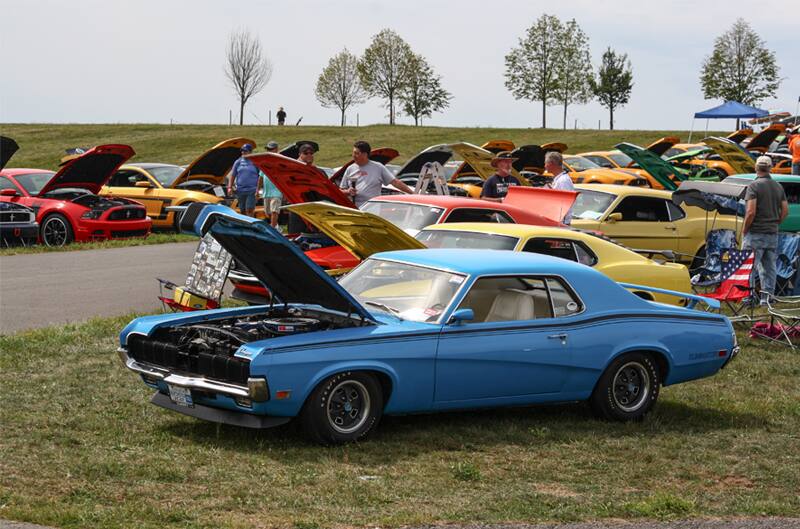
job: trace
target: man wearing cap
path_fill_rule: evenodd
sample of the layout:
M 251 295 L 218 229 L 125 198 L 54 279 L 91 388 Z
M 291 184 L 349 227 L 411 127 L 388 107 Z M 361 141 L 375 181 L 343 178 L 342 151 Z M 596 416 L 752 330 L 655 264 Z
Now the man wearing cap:
M 792 175 L 800 175 L 800 124 L 789 132 L 789 139 L 787 143 L 788 145 L 789 151 L 792 157 Z
M 766 303 L 766 293 L 774 294 L 779 226 L 788 214 L 788 203 L 783 187 L 771 178 L 772 159 L 767 156 L 760 156 L 756 161 L 756 179 L 748 185 L 745 196 L 746 210 L 743 231 L 743 248 L 754 250 L 754 263 L 757 267 L 758 275 L 761 281 L 761 305 Z
M 572 179 L 563 167 L 563 158 L 560 152 L 556 151 L 550 151 L 546 153 L 544 161 L 545 170 L 554 176 L 553 180 L 550 184 L 551 189 L 557 189 L 571 191 L 575 190 Z M 566 213 L 562 221 L 564 224 L 568 225 L 571 223 L 572 211 L 572 206 Z
M 367 201 L 381 194 L 382 186 L 391 184 L 396 188 L 408 194 L 412 194 L 413 190 L 393 175 L 383 164 L 370 160 L 371 147 L 366 141 L 355 141 L 353 148 L 352 155 L 354 162 L 345 172 L 340 183 L 340 188 L 353 199 L 355 205 L 358 209 Z
M 291 234 L 304 233 L 316 233 L 319 231 L 312 226 L 305 223 L 299 215 L 289 212 L 287 226 L 287 232 Z M 298 149 L 298 161 L 314 168 L 314 161 L 315 149 L 313 145 L 309 143 L 302 143 Z
M 512 164 L 516 160 L 509 151 L 504 151 L 498 153 L 491 161 L 491 165 L 496 169 L 496 173 L 487 179 L 482 187 L 481 198 L 487 200 L 495 202 L 501 202 L 506 195 L 510 186 L 515 186 L 520 185 L 519 180 L 511 174 Z
M 261 171 L 259 171 L 263 201 L 265 217 L 269 218 L 272 226 L 277 228 L 279 215 L 279 210 L 282 204 L 282 194 L 267 176 Z M 269 141 L 265 146 L 266 151 L 270 153 L 277 153 L 279 145 L 276 141 Z
M 259 169 L 245 156 L 252 152 L 253 148 L 252 144 L 246 143 L 241 148 L 241 152 L 242 156 L 234 162 L 228 187 L 228 195 L 232 195 L 233 187 L 235 184 L 239 210 L 243 215 L 254 216 L 257 190 L 260 186 Z

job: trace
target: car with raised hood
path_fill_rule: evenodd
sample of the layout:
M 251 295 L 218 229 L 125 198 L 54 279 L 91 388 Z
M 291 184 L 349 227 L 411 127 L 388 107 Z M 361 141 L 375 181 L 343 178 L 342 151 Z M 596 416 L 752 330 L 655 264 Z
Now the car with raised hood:
M 39 226 L 36 220 L 36 215 L 32 208 L 11 202 L 0 202 L 0 245 L 5 246 L 36 244 L 39 234 Z M 0 135 L 0 172 L 19 147 L 14 139 Z M 8 179 L 0 178 L 0 195 L 15 196 L 17 192 L 16 188 Z
M 633 172 L 649 181 L 650 188 L 659 189 L 663 189 L 663 186 L 659 180 L 653 177 L 644 169 L 639 166 L 634 160 L 624 153 L 618 150 L 613 150 L 609 151 L 596 151 L 579 153 L 580 156 L 589 160 L 604 168 L 613 169 L 623 169 L 627 172 Z M 658 139 L 647 146 L 646 150 L 656 156 L 660 157 L 673 145 L 680 141 L 678 137 L 673 137 L 669 136 Z
M 712 213 L 694 206 L 674 204 L 670 191 L 625 186 L 603 185 L 576 185 L 579 194 L 574 205 L 571 226 L 580 229 L 600 232 L 612 239 L 632 249 L 654 251 L 670 251 L 679 262 L 691 265 L 690 270 L 696 269 L 704 255 L 705 240 L 709 231 L 716 229 L 730 229 L 740 235 L 742 224 L 735 216 Z
M 455 248 L 522 251 L 549 255 L 574 261 L 594 268 L 617 281 L 688 293 L 692 292 L 688 269 L 682 264 L 658 262 L 636 253 L 604 237 L 574 229 L 516 224 L 474 223 L 453 223 L 430 225 L 412 237 L 390 222 L 370 213 L 321 202 L 288 206 L 289 209 L 317 228 L 362 261 L 376 253 L 395 250 L 433 248 Z M 644 298 L 669 303 L 682 303 L 682 299 L 650 292 L 635 292 Z M 555 190 L 536 190 L 542 193 L 576 195 L 572 192 Z
M 143 203 L 156 228 L 174 228 L 176 224 L 176 214 L 170 207 L 187 205 L 194 202 L 220 203 L 225 200 L 225 177 L 234 163 L 241 155 L 241 147 L 247 143 L 255 145 L 253 140 L 246 138 L 232 138 L 219 143 L 198 157 L 185 167 L 163 163 L 136 163 L 123 165 L 114 174 L 100 192 L 101 196 L 114 197 L 124 197 Z
M 310 439 L 326 444 L 359 441 L 376 429 L 383 415 L 586 401 L 599 416 L 616 421 L 641 420 L 655 405 L 662 387 L 714 375 L 739 351 L 732 325 L 724 315 L 646 301 L 592 268 L 562 259 L 532 253 L 477 250 L 412 250 L 375 254 L 337 283 L 267 222 L 236 214 L 220 205 L 189 209 L 182 223 L 191 222 L 196 233 L 209 233 L 275 292 L 271 305 L 141 317 L 121 330 L 119 356 L 126 367 L 139 375 L 152 394 L 152 404 L 202 420 L 262 429 L 299 420 Z M 675 293 L 696 303 L 705 298 Z
M 39 241 L 48 246 L 61 246 L 74 241 L 82 242 L 146 236 L 150 233 L 152 223 L 143 205 L 135 201 L 122 197 L 108 198 L 97 194 L 118 167 L 135 154 L 134 150 L 128 145 L 109 144 L 97 146 L 63 163 L 57 172 L 39 169 L 11 168 L 0 170 L 0 202 L 18 204 L 34 210 L 39 227 Z
M 514 186 L 502 203 L 463 197 L 418 194 L 410 195 L 387 195 L 374 198 L 363 205 L 362 209 L 386 219 L 413 236 L 422 228 L 431 224 L 453 222 L 479 222 L 518 223 L 549 226 L 560 226 L 564 214 L 569 208 L 569 204 L 549 196 L 546 200 L 540 190 L 530 187 Z M 249 157 L 265 173 L 283 194 L 286 202 L 290 204 L 323 201 L 354 209 L 354 203 L 330 180 L 313 167 L 277 154 L 263 153 Z M 307 251 L 307 255 L 316 263 L 326 269 L 352 268 L 359 262 L 358 258 L 328 238 L 309 239 L 302 236 L 295 239 Z M 233 296 L 246 301 L 261 303 L 269 293 L 246 268 L 242 263 L 235 261 L 229 279 L 234 287 Z
M 764 155 L 771 158 L 773 166 L 770 172 L 775 175 L 791 175 L 791 155 L 785 153 L 769 152 L 762 154 L 746 150 L 739 145 L 724 138 L 710 137 L 703 140 L 719 159 L 721 159 L 729 168 L 729 176 L 754 173 L 755 169 L 756 154 L 759 156 Z

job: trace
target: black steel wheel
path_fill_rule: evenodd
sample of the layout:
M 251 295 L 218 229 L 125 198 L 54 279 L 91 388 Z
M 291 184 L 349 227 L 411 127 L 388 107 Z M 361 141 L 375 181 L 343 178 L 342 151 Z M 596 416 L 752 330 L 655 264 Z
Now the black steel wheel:
M 63 215 L 57 214 L 51 214 L 45 218 L 40 227 L 40 236 L 42 241 L 46 246 L 53 247 L 59 247 L 71 243 L 74 237 L 72 228 L 68 220 Z
M 621 421 L 629 421 L 640 420 L 653 408 L 657 400 L 661 383 L 661 377 L 653 358 L 650 354 L 638 352 L 623 354 L 609 365 L 600 378 L 591 397 L 590 402 L 595 413 L 602 418 Z
M 306 433 L 314 440 L 323 444 L 337 444 L 357 441 L 367 436 L 378 423 L 382 415 L 383 397 L 380 384 L 372 374 L 363 372 L 346 372 L 334 375 L 322 382 L 310 395 L 301 413 L 301 420 Z

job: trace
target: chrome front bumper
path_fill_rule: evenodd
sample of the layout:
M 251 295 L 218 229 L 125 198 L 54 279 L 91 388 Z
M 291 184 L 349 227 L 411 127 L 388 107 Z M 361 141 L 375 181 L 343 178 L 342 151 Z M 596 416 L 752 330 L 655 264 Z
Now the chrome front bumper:
M 210 392 L 225 395 L 236 398 L 248 398 L 255 402 L 263 402 L 269 400 L 269 392 L 266 379 L 262 377 L 250 377 L 247 382 L 247 386 L 243 386 L 199 377 L 179 375 L 157 366 L 140 362 L 128 356 L 127 349 L 120 347 L 117 351 L 124 365 L 130 370 L 150 378 L 161 381 L 171 385 Z

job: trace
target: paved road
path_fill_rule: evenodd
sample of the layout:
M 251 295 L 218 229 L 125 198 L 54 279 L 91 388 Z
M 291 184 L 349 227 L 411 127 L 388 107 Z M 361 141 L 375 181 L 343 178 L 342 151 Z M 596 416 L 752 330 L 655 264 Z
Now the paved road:
M 181 284 L 185 279 L 197 243 L 164 244 L 121 248 L 6 256 L 0 257 L 0 334 L 26 329 L 86 320 L 92 317 L 119 315 L 134 311 L 152 311 L 161 307 L 157 299 L 158 287 L 156 276 Z

